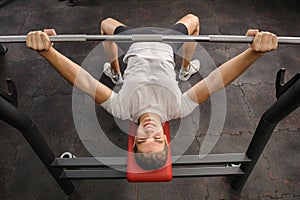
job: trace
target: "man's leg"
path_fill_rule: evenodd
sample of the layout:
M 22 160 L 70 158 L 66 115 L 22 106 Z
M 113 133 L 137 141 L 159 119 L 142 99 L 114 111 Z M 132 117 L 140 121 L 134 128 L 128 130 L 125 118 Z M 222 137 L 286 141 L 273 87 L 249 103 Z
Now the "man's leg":
M 111 71 L 113 75 L 120 75 L 120 68 L 118 58 L 118 48 L 116 43 L 114 42 L 103 42 L 104 52 L 105 50 L 106 55 L 111 66 Z M 125 25 L 118 21 L 114 19 L 110 18 L 105 18 L 101 23 L 101 35 L 114 35 L 115 33 L 116 28 L 120 26 L 125 26 Z
M 194 68 L 191 72 L 190 69 L 190 62 L 194 54 L 195 49 L 197 44 L 196 42 L 185 42 L 183 46 L 183 55 L 182 64 L 180 72 L 181 73 L 179 77 L 180 77 L 181 80 L 186 80 L 193 74 L 189 74 L 188 76 L 189 71 L 191 73 L 195 73 L 195 71 L 199 70 L 200 64 L 200 63 L 195 62 L 195 65 L 198 65 L 195 70 Z M 185 25 L 188 30 L 188 35 L 199 35 L 200 30 L 200 26 L 199 19 L 198 17 L 192 14 L 188 14 L 175 23 L 177 24 L 180 23 Z

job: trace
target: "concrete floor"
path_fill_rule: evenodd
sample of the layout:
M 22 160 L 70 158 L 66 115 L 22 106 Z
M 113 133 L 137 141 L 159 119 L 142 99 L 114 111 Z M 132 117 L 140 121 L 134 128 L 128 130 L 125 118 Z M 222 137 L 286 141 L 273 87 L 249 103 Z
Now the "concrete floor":
M 273 32 L 280 36 L 299 36 L 300 4 L 297 0 L 251 1 L 191 1 L 183 0 L 179 1 L 167 0 L 161 1 L 153 0 L 149 1 L 93 0 L 79 0 L 76 7 L 67 6 L 67 1 L 0 0 L 0 35 L 25 35 L 28 31 L 53 27 L 59 34 L 99 34 L 99 22 L 106 17 L 113 17 L 132 27 L 167 27 L 187 13 L 193 13 L 199 17 L 201 22 L 201 34 L 230 34 L 243 35 L 249 27 Z M 300 110 L 298 109 L 278 124 L 259 161 L 241 193 L 233 192 L 226 177 L 215 177 L 175 179 L 167 183 L 130 183 L 125 180 L 77 180 L 73 182 L 82 199 L 223 199 L 300 199 L 300 160 L 299 156 L 300 150 Z M 9 49 L 6 55 L 0 57 L 0 88 L 6 91 L 5 78 L 9 77 L 13 79 L 17 86 L 20 110 L 33 119 L 57 157 L 64 151 L 71 151 L 77 156 L 90 156 L 90 152 L 83 145 L 73 120 L 72 98 L 73 88 L 44 60 L 36 53 L 26 48 L 24 44 L 5 44 Z M 300 70 L 300 45 L 280 45 L 276 51 L 266 54 L 226 89 L 227 109 L 223 133 L 211 153 L 245 152 L 262 114 L 276 101 L 274 83 L 277 69 L 285 67 L 287 80 Z M 68 198 L 43 166 L 23 137 L 17 130 L 0 121 L 0 199 L 64 199 Z M 217 66 L 238 54 L 247 48 L 247 44 L 223 44 L 201 43 L 198 48 L 206 50 Z M 190 131 L 195 140 L 186 150 L 185 154 L 197 154 L 201 146 L 208 128 L 211 102 L 210 100 L 200 106 L 200 122 L 198 128 L 190 127 Z M 80 65 L 90 53 L 100 43 L 96 42 L 56 43 L 54 47 Z M 121 148 L 126 149 L 126 134 L 115 125 L 119 123 L 97 106 L 99 122 L 110 140 Z M 206 74 L 208 70 L 205 65 L 207 59 L 203 59 L 200 74 Z M 190 84 L 198 81 L 202 78 L 198 75 L 191 78 Z M 112 87 L 111 81 L 102 76 L 101 81 Z M 171 122 L 171 129 L 176 129 L 177 120 Z M 103 67 L 99 64 L 99 70 Z M 94 75 L 100 77 L 100 73 Z

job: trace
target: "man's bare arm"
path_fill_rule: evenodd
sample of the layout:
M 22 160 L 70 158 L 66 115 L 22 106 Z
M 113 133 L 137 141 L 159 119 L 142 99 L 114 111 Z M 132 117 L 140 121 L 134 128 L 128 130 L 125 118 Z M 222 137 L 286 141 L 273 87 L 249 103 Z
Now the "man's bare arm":
M 210 95 L 219 90 L 222 89 L 228 85 L 238 77 L 266 52 L 271 51 L 277 48 L 277 39 L 275 35 L 271 33 L 265 32 L 258 32 L 258 30 L 248 30 L 247 35 L 251 35 L 255 37 L 253 42 L 247 50 L 230 60 L 223 64 L 212 72 L 205 78 L 191 88 L 188 92 L 189 97 L 194 101 L 198 103 L 204 102 Z
M 55 34 L 54 30 L 47 30 L 44 32 L 40 31 L 30 32 L 27 36 L 27 41 L 26 43 L 28 47 L 38 51 L 40 55 L 46 59 L 63 77 L 73 85 L 90 96 L 95 99 L 96 102 L 100 104 L 106 101 L 111 95 L 112 91 L 106 86 L 98 81 L 93 77 L 85 70 L 81 67 L 63 55 L 53 48 L 48 36 L 47 31 L 49 35 Z

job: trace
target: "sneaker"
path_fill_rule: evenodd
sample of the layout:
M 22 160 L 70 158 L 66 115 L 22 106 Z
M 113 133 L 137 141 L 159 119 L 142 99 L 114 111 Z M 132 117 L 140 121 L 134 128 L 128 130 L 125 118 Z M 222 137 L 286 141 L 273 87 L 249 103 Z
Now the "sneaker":
M 111 79 L 114 84 L 120 84 L 124 81 L 123 80 L 121 73 L 117 74 L 113 73 L 111 69 L 111 64 L 107 62 L 104 65 L 103 69 L 103 73 Z
M 200 61 L 198 60 L 194 60 L 190 62 L 190 64 L 187 68 L 181 67 L 179 74 L 179 79 L 182 81 L 186 81 L 194 74 L 199 71 L 200 67 Z

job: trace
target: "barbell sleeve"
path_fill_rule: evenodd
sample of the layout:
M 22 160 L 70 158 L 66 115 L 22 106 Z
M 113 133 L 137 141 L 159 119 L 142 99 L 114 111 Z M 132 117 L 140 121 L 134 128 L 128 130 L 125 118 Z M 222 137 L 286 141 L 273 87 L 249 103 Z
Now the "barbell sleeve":
M 69 34 L 71 35 L 65 35 L 49 36 L 50 40 L 53 42 L 73 42 L 86 41 L 86 35 L 82 34 L 73 35 Z M 22 43 L 26 42 L 26 35 L 13 35 L 9 36 L 0 36 L 0 43 Z
M 70 34 L 68 35 L 64 35 L 48 36 L 52 42 L 74 42 L 97 41 L 104 41 L 127 42 L 202 42 L 225 43 L 250 43 L 254 40 L 252 36 L 225 35 L 200 35 L 196 36 L 192 35 L 187 36 L 185 35 L 172 35 L 150 34 L 144 34 L 122 35 L 96 35 L 76 34 L 74 35 Z M 26 42 L 26 35 L 13 35 L 9 36 L 0 36 L 0 43 L 21 43 Z M 300 44 L 300 37 L 277 37 L 279 44 Z

